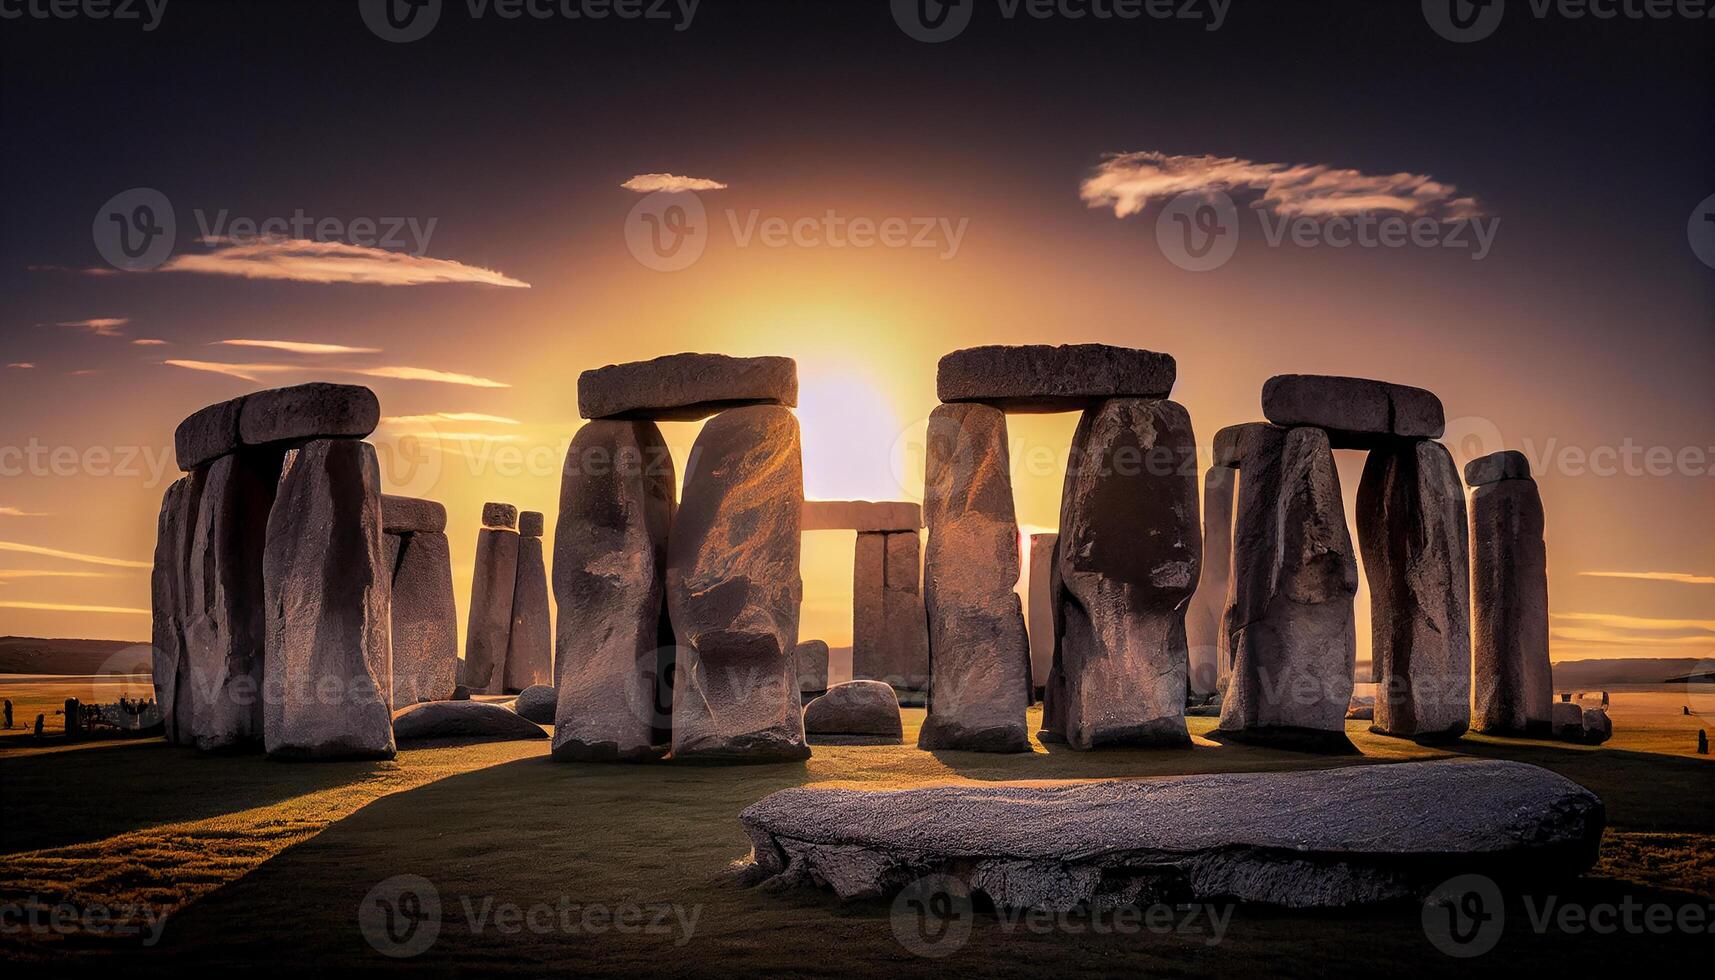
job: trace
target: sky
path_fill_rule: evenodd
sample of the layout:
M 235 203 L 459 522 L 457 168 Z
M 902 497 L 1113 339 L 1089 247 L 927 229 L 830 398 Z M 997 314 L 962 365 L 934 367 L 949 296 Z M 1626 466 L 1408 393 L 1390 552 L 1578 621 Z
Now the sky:
M 1715 131 L 1715 23 L 1590 17 L 1518 3 L 1464 44 L 1439 34 L 1429 4 L 1248 2 L 1175 4 L 1187 17 L 1101 16 L 1128 6 L 961 1 L 933 43 L 913 3 L 716 0 L 635 8 L 661 17 L 583 16 L 599 7 L 449 0 L 397 31 L 371 3 L 230 4 L 172 0 L 135 20 L 23 16 L 0 29 L 0 127 L 7 149 L 0 266 L 0 634 L 146 639 L 155 516 L 173 467 L 171 432 L 191 410 L 252 390 L 316 379 L 368 384 L 383 403 L 377 443 L 386 489 L 446 502 L 462 622 L 482 501 L 553 512 L 582 369 L 685 350 L 796 358 L 807 494 L 814 498 L 920 499 L 922 438 L 940 355 L 971 344 L 1099 342 L 1170 352 L 1201 444 L 1223 426 L 1260 418 L 1260 385 L 1274 373 L 1352 374 L 1426 386 L 1444 399 L 1455 458 L 1517 448 L 1533 459 L 1547 510 L 1554 657 L 1715 656 L 1715 238 Z M 1075 416 L 1014 417 L 1011 430 L 1018 518 L 1026 533 L 1057 526 L 1062 464 Z M 850 642 L 851 534 L 805 535 L 803 636 Z M 697 425 L 662 425 L 682 468 Z M 1349 515 L 1363 458 L 1340 454 Z M 1366 593 L 1359 594 L 1360 657 L 1368 654 Z

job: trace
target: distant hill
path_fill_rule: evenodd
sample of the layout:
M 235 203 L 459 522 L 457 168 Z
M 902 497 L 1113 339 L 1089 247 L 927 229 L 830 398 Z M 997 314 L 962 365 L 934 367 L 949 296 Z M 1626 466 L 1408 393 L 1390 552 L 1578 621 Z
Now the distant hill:
M 74 639 L 58 639 L 6 636 L 0 638 L 0 673 L 75 675 L 102 673 L 146 673 L 150 670 L 151 648 L 149 644 L 130 641 Z
M 1597 687 L 1601 685 L 1632 684 L 1657 684 L 1682 681 L 1689 675 L 1707 669 L 1707 661 L 1696 658 L 1616 658 L 1554 662 L 1553 667 L 1554 688 L 1561 690 L 1571 687 Z

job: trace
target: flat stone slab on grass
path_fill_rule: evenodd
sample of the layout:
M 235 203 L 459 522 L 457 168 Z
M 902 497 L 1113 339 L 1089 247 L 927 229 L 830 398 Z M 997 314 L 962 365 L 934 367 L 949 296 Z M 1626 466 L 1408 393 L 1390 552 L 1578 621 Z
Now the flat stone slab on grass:
M 1263 386 L 1261 401 L 1265 418 L 1270 422 L 1285 427 L 1313 426 L 1329 430 L 1336 448 L 1363 448 L 1390 437 L 1417 438 L 1440 438 L 1445 432 L 1444 410 L 1439 398 L 1425 389 L 1368 379 L 1314 375 L 1281 375 L 1270 378 Z
M 521 716 L 506 704 L 491 701 L 459 700 L 418 703 L 393 713 L 392 720 L 395 739 L 399 742 L 440 738 L 525 739 L 547 739 L 549 735 L 541 726 Z
M 923 527 L 921 505 L 915 502 L 901 501 L 876 502 L 860 500 L 841 501 L 807 500 L 802 504 L 801 531 L 838 530 L 850 530 L 862 533 L 873 532 L 916 531 Z
M 1548 770 L 1512 761 L 1442 760 L 1291 772 L 1200 775 L 1146 780 L 1114 780 L 1053 786 L 957 785 L 881 792 L 801 787 L 777 791 L 740 813 L 754 849 L 746 880 L 771 887 L 826 883 L 846 899 L 884 897 L 931 873 L 950 874 L 1003 907 L 1069 910 L 1082 905 L 1104 909 L 1153 902 L 1234 900 L 1292 907 L 1334 907 L 1419 898 L 1452 876 L 1473 872 L 1539 889 L 1592 867 L 1605 821 L 1603 804 L 1592 792 Z
M 1098 344 L 986 346 L 957 350 L 940 358 L 936 385 L 941 402 L 983 402 L 1013 412 L 1060 412 L 1085 408 L 1114 397 L 1165 398 L 1170 394 L 1176 379 L 1176 364 L 1172 356 L 1151 351 Z
M 719 354 L 679 353 L 645 361 L 611 365 L 582 372 L 578 381 L 579 414 L 585 419 L 637 419 L 685 421 L 700 420 L 730 407 L 763 404 L 791 407 L 797 406 L 797 380 L 795 360 L 784 357 L 733 357 Z

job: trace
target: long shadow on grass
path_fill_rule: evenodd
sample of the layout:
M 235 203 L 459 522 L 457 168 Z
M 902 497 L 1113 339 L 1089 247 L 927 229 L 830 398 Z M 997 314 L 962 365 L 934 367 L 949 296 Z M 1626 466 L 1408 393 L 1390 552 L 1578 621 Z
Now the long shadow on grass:
M 1453 751 L 1475 757 L 1521 761 L 1552 770 L 1594 791 L 1604 802 L 1609 826 L 1630 831 L 1715 833 L 1715 765 L 1697 760 L 1661 754 L 1607 748 L 1587 749 L 1531 740 L 1480 740 L 1466 737 L 1446 747 Z
M 387 763 L 374 761 L 288 764 L 268 761 L 261 753 L 211 756 L 156 740 L 121 742 L 72 750 L 0 759 L 0 785 L 5 786 L 0 809 L 0 853 L 13 853 L 93 841 L 150 826 L 208 818 L 274 803 L 359 780 Z

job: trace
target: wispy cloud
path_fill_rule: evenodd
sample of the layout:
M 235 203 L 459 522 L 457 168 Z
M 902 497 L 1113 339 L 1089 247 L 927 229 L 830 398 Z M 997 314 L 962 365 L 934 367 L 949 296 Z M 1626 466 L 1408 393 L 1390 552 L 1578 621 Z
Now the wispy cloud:
M 263 363 L 230 363 L 180 359 L 169 359 L 162 362 L 167 365 L 185 369 L 225 375 L 253 382 L 260 382 L 262 375 L 285 372 L 306 370 L 305 366 Z
M 140 338 L 132 341 L 132 344 L 138 346 L 163 346 L 169 344 L 165 340 L 153 338 Z
M 1601 613 L 1553 613 L 1550 618 L 1559 620 L 1590 623 L 1602 626 L 1631 630 L 1662 631 L 1702 631 L 1715 633 L 1715 620 L 1703 619 L 1651 618 Z
M 1668 582 L 1701 585 L 1715 585 L 1715 576 L 1699 575 L 1689 573 L 1648 571 L 1642 572 L 1602 571 L 1584 571 L 1577 573 L 1583 576 Z
M 478 284 L 514 288 L 529 288 L 529 284 L 492 269 L 441 259 L 340 242 L 320 242 L 301 239 L 236 240 L 215 238 L 203 242 L 214 247 L 209 252 L 174 256 L 152 271 L 197 273 L 255 279 L 323 283 L 343 283 L 400 286 L 454 283 Z
M 481 422 L 508 425 L 521 425 L 521 421 L 505 417 L 471 412 L 441 412 L 429 414 L 384 417 L 379 421 L 384 425 L 389 424 L 398 425 L 433 424 L 445 421 L 462 422 Z
M 710 191 L 726 189 L 728 184 L 709 179 L 675 175 L 667 173 L 649 173 L 635 175 L 620 185 L 622 188 L 641 193 L 648 193 L 660 191 L 675 192 Z
M 85 377 L 98 375 L 104 373 L 101 369 L 78 369 L 66 372 L 67 376 L 74 377 Z
M 127 607 L 46 602 L 18 601 L 0 601 L 0 608 L 49 611 L 134 615 L 147 616 L 152 615 L 151 610 Z
M 0 541 L 0 551 L 4 551 L 62 559 L 102 566 L 145 569 L 152 569 L 152 562 L 136 561 L 68 551 L 8 541 Z
M 33 369 L 37 366 L 31 362 L 13 362 L 8 364 L 8 368 L 13 369 Z
M 424 381 L 484 388 L 510 388 L 509 384 L 481 377 L 418 367 L 400 366 L 381 367 L 357 369 L 345 369 L 350 373 L 374 377 Z
M 110 317 L 58 322 L 57 326 L 87 330 L 96 336 L 107 337 L 119 337 L 123 335 L 119 329 L 129 323 L 131 319 L 121 317 L 117 318 Z
M 28 512 L 13 506 L 0 506 L 0 516 L 11 517 L 35 517 L 52 516 L 41 512 Z
M 40 570 L 0 569 L 0 585 L 9 581 L 39 578 L 108 578 L 115 577 L 113 573 L 65 570 Z
M 244 339 L 229 339 L 213 342 L 210 346 L 219 345 L 270 349 L 303 354 L 352 354 L 379 353 L 382 349 L 371 347 L 357 347 L 335 344 L 282 340 Z
M 1458 196 L 1456 188 L 1426 175 L 1407 173 L 1376 175 L 1322 165 L 1259 163 L 1235 157 L 1179 156 L 1150 151 L 1113 154 L 1104 159 L 1081 184 L 1080 197 L 1091 208 L 1112 208 L 1116 217 L 1123 218 L 1139 213 L 1153 201 L 1188 193 L 1196 194 L 1253 192 L 1261 195 L 1254 205 L 1287 216 L 1333 217 L 1364 212 L 1388 211 L 1445 220 L 1478 216 L 1481 212 L 1474 198 Z

